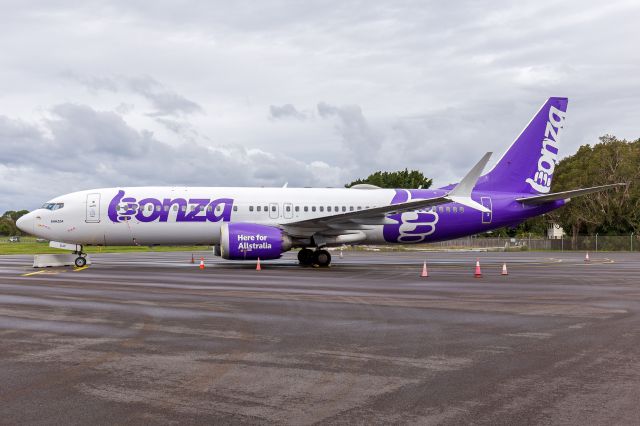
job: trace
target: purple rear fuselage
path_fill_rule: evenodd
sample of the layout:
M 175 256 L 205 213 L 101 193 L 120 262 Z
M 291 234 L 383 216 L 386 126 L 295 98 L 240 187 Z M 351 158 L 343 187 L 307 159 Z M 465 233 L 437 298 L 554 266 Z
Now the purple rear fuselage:
M 508 192 L 474 192 L 471 198 L 489 209 L 491 213 L 485 213 L 453 203 L 444 204 L 425 210 L 388 215 L 388 218 L 397 223 L 383 225 L 383 231 L 384 241 L 390 243 L 414 243 L 442 241 L 480 233 L 507 226 L 515 226 L 529 218 L 549 212 L 564 205 L 564 200 L 555 201 L 540 205 L 532 206 L 517 202 L 517 198 L 531 196 L 527 193 L 520 194 Z M 413 190 L 397 189 L 392 204 L 415 200 L 426 199 L 446 194 L 449 189 L 427 190 Z

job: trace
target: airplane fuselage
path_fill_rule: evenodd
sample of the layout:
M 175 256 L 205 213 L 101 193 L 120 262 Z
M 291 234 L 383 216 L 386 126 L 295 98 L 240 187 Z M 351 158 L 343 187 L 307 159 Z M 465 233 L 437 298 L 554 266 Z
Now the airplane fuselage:
M 163 187 L 132 187 L 87 190 L 56 197 L 41 208 L 30 213 L 29 232 L 37 236 L 55 241 L 86 245 L 168 245 L 189 244 L 220 245 L 221 224 L 226 223 L 248 223 L 279 227 L 303 220 L 332 216 L 337 213 L 356 211 L 414 200 L 433 198 L 447 193 L 445 189 L 408 190 L 400 189 L 282 188 Z M 519 194 L 499 192 L 479 192 L 472 195 L 473 199 L 491 211 L 481 212 L 456 203 L 443 204 L 426 209 L 386 215 L 382 218 L 354 220 L 352 228 L 343 225 L 336 233 L 349 234 L 353 237 L 334 241 L 330 237 L 325 245 L 352 244 L 364 244 L 425 243 L 451 239 L 517 224 L 528 218 L 547 212 L 564 205 L 562 200 L 539 206 L 527 206 L 514 200 Z

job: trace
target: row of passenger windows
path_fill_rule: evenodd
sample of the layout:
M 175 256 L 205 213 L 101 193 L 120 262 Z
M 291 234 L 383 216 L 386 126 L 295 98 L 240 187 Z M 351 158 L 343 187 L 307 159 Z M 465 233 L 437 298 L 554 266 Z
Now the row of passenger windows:
M 293 211 L 298 212 L 319 212 L 333 212 L 337 213 L 350 211 L 349 212 L 362 210 L 363 206 L 292 206 L 288 203 L 284 208 L 287 213 Z M 438 206 L 437 210 L 440 213 L 464 213 L 464 207 L 452 206 Z M 255 212 L 269 212 L 269 206 L 254 206 L 248 206 L 249 212 Z M 51 210 L 55 210 L 63 207 L 64 203 L 57 203 L 55 204 L 46 204 L 42 207 Z M 118 205 L 117 210 L 137 209 L 137 205 L 124 206 Z M 187 211 L 187 206 L 183 206 L 173 205 L 172 211 L 178 211 L 179 207 L 182 212 Z M 169 206 L 164 206 L 156 205 L 155 211 L 169 211 Z M 149 204 L 145 206 L 147 211 L 153 211 L 155 205 Z M 271 212 L 277 212 L 277 205 L 271 205 Z M 188 209 L 190 212 L 196 210 L 196 205 L 191 205 Z M 435 207 L 424 209 L 421 211 L 436 211 Z M 238 212 L 238 206 L 234 205 L 232 209 L 234 212 Z M 212 206 L 207 206 L 206 211 L 213 212 Z M 221 205 L 215 208 L 216 213 L 222 210 Z M 204 209 L 198 207 L 198 211 L 203 211 Z M 366 210 L 370 206 L 364 206 Z
M 324 212 L 325 210 L 325 206 L 292 206 L 288 204 L 283 208 L 287 213 L 292 211 L 299 212 L 302 210 L 304 212 L 317 212 L 315 211 Z M 349 211 L 352 212 L 356 210 L 361 210 L 364 208 L 361 206 L 326 206 L 326 212 L 345 212 Z M 268 206 L 255 206 L 255 211 L 259 212 L 263 211 L 266 212 L 270 211 Z M 277 206 L 271 204 L 271 212 L 277 212 Z M 249 211 L 252 212 L 254 211 L 254 206 L 249 206 Z M 367 209 L 370 207 L 369 206 L 363 207 Z

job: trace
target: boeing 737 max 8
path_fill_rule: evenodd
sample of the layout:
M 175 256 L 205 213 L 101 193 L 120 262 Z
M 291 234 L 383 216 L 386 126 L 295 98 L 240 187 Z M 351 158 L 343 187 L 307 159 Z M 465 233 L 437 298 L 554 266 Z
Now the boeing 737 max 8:
M 130 187 L 87 190 L 56 197 L 18 220 L 17 225 L 24 232 L 54 241 L 76 245 L 76 266 L 87 264 L 82 245 L 149 245 L 212 244 L 217 255 L 233 260 L 275 259 L 292 248 L 301 248 L 297 257 L 301 264 L 329 265 L 331 257 L 326 247 L 347 244 L 406 244 L 431 242 L 452 239 L 506 226 L 514 226 L 527 219 L 561 207 L 573 197 L 625 184 L 615 184 L 550 194 L 552 177 L 558 160 L 559 136 L 564 126 L 568 100 L 564 98 L 549 98 L 492 169 L 481 175 L 492 153 L 487 153 L 458 184 L 436 189 L 383 189 L 366 185 L 357 185 L 351 188 L 244 188 L 222 187 Z

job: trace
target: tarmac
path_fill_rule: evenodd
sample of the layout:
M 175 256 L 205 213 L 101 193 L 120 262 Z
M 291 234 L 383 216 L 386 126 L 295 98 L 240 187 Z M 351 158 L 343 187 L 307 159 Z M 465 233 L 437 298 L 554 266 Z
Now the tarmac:
M 262 271 L 255 271 L 255 262 L 236 263 L 215 258 L 210 252 L 195 253 L 196 263 L 191 265 L 191 252 L 92 255 L 92 267 L 32 269 L 33 256 L 0 256 L 0 424 L 439 424 L 640 424 L 640 253 L 590 253 L 591 263 L 584 262 L 584 253 L 363 252 L 346 250 L 342 259 L 335 251 L 331 268 L 299 267 L 292 252 L 279 260 L 262 262 Z M 474 278 L 475 258 L 480 258 L 483 278 Z M 419 277 L 426 258 L 429 278 Z M 205 270 L 198 269 L 199 257 L 205 257 Z M 509 276 L 500 275 L 503 263 L 507 264 Z

